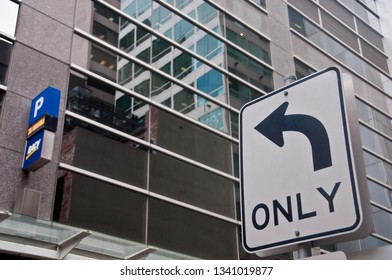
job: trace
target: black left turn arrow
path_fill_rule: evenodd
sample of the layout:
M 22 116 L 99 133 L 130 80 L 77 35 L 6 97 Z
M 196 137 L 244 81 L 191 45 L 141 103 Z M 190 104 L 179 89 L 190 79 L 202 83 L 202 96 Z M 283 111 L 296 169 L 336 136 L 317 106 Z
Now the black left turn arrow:
M 292 131 L 300 132 L 306 136 L 310 142 L 313 158 L 313 163 L 314 171 L 326 168 L 332 165 L 330 146 L 328 135 L 324 125 L 317 119 L 311 116 L 298 114 L 289 115 L 285 115 L 289 103 L 285 102 L 276 109 L 255 127 L 256 130 L 278 146 L 283 148 L 284 144 L 283 132 Z

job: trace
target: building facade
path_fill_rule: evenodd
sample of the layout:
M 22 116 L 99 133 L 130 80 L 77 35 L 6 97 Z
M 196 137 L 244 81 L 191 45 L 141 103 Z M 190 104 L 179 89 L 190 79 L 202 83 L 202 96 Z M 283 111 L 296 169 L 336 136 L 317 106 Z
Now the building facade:
M 4 257 L 17 256 L 36 258 L 151 258 L 254 259 L 259 257 L 242 250 L 240 220 L 238 114 L 243 105 L 282 86 L 286 75 L 293 74 L 300 78 L 333 65 L 353 77 L 374 225 L 374 231 L 364 239 L 335 244 L 317 250 L 342 251 L 352 258 L 370 250 L 383 250 L 388 258 L 392 258 L 392 159 L 391 148 L 392 133 L 390 108 L 392 91 L 391 59 L 392 49 L 391 4 L 386 0 L 195 0 L 81 0 L 57 1 L 4 0 L 0 9 L 0 151 L 1 197 L 0 250 Z M 32 99 L 50 85 L 61 91 L 60 112 L 51 161 L 35 171 L 21 170 Z M 283 254 L 272 258 L 294 258 L 293 254 Z

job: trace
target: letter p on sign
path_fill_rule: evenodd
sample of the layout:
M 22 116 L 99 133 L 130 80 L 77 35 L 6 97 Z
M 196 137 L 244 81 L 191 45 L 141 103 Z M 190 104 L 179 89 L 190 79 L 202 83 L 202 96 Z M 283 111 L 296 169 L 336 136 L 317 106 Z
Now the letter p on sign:
M 41 109 L 44 103 L 44 97 L 41 96 L 40 98 L 35 101 L 34 110 L 34 112 L 33 117 L 36 118 L 37 116 L 38 111 Z
M 58 117 L 60 101 L 60 90 L 49 86 L 32 100 L 31 104 L 28 127 L 32 125 L 46 114 L 56 118 Z

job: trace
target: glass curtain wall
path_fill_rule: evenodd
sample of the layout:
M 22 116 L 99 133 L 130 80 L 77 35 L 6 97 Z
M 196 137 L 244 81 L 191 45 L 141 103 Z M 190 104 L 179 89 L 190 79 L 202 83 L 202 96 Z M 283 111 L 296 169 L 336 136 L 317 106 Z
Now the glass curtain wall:
M 368 85 L 364 86 L 365 82 L 361 81 L 354 85 L 356 93 L 360 127 L 361 137 L 364 153 L 364 157 L 373 214 L 374 226 L 374 232 L 368 237 L 362 240 L 347 242 L 341 244 L 337 244 L 336 249 L 348 252 L 369 249 L 381 246 L 388 245 L 392 239 L 392 232 L 389 226 L 392 220 L 392 188 L 390 183 L 392 178 L 392 166 L 389 160 L 392 154 L 391 144 L 392 138 L 391 116 L 384 110 L 378 107 L 390 101 L 390 93 L 383 87 L 385 80 L 391 80 L 370 63 L 366 61 L 357 54 L 333 37 L 327 34 L 308 19 L 300 12 L 289 6 L 288 10 L 290 23 L 291 28 L 299 34 L 336 59 L 352 71 L 363 77 L 367 83 L 373 84 L 373 86 Z M 301 77 L 311 74 L 314 70 L 298 59 L 294 59 L 294 63 L 297 75 Z M 373 97 L 378 96 L 378 100 L 383 100 L 377 104 L 373 104 L 359 96 L 366 96 Z M 344 1 L 346 5 L 351 4 L 355 7 L 356 1 Z
M 269 42 L 261 33 L 248 27 L 219 8 L 204 1 L 179 1 L 123 0 L 115 7 L 103 1 L 91 1 L 95 12 L 99 14 L 91 27 L 77 26 L 75 43 L 92 51 L 90 67 L 74 56 L 69 88 L 61 161 L 56 197 L 56 218 L 61 222 L 84 227 L 200 258 L 215 259 L 240 259 L 238 200 L 238 112 L 243 104 L 272 90 L 273 80 Z M 86 200 L 94 201 L 95 208 L 85 204 Z
M 14 39 L 18 13 L 19 9 L 19 4 L 16 3 L 9 0 L 5 0 L 0 3 L 0 84 L 5 85 L 7 77 L 8 67 L 10 60 Z

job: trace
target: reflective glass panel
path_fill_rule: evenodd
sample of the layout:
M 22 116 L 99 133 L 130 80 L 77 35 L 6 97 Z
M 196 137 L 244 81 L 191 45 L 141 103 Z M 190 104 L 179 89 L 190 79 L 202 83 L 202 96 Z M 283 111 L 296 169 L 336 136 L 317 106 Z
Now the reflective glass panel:
M 234 198 L 233 183 L 229 180 L 204 170 L 162 154 L 158 152 L 154 152 L 151 156 L 150 167 L 150 190 L 157 193 L 164 195 L 182 202 L 196 206 L 228 217 L 235 218 Z M 218 155 L 219 158 L 228 157 L 224 155 Z M 192 150 L 196 151 L 199 149 L 204 150 L 200 147 Z M 180 147 L 185 151 L 188 147 Z M 209 161 L 213 161 L 211 155 Z M 188 149 L 188 153 L 193 151 Z M 206 154 L 202 156 L 208 157 Z
M 60 170 L 58 176 L 57 191 L 56 189 L 57 196 L 61 191 L 55 206 L 59 206 L 58 210 L 59 222 L 74 226 L 83 228 L 138 242 L 145 242 L 146 202 L 146 197 L 135 192 L 112 185 L 108 183 L 78 174 Z
M 237 226 L 221 220 L 174 205 L 151 199 L 149 200 L 148 225 L 148 244 L 166 248 L 181 253 L 205 259 L 237 259 L 237 236 L 236 234 Z
M 151 141 L 156 144 L 171 151 L 229 174 L 232 173 L 230 151 L 230 141 L 212 133 L 191 123 L 181 119 L 167 112 L 155 108 L 151 109 L 150 127 Z M 205 114 L 199 118 L 205 123 L 209 122 L 210 127 L 213 125 L 218 126 L 224 119 L 222 111 L 215 109 L 209 114 Z M 184 93 L 182 102 L 187 102 L 187 97 Z M 173 100 L 177 103 L 178 99 Z

